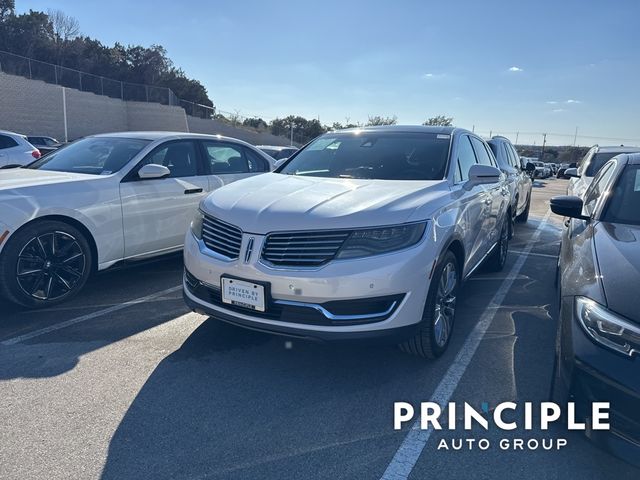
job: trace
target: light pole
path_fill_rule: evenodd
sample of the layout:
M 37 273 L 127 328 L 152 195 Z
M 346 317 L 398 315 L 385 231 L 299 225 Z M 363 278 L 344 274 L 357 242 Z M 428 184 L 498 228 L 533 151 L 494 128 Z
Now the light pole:
M 290 145 L 293 146 L 293 138 L 294 126 L 292 122 L 290 125 Z

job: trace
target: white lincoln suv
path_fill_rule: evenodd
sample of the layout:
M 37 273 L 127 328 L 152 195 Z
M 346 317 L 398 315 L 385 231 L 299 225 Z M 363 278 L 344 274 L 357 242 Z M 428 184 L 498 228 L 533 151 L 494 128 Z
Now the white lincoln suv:
M 326 340 L 390 337 L 400 342 L 405 351 L 431 358 L 440 356 L 448 346 L 454 323 L 456 302 L 461 282 L 486 259 L 495 270 L 503 268 L 507 255 L 510 212 L 510 192 L 487 143 L 469 131 L 447 127 L 408 127 L 394 126 L 346 130 L 327 133 L 300 150 L 274 172 L 233 183 L 210 194 L 202 201 L 185 240 L 184 300 L 193 310 L 243 327 L 297 337 Z

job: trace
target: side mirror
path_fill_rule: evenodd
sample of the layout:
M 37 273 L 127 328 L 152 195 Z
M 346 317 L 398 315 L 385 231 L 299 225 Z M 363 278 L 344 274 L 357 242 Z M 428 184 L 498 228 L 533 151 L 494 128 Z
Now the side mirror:
M 550 202 L 550 207 L 553 213 L 566 217 L 575 218 L 585 220 L 590 220 L 590 217 L 582 215 L 583 205 L 583 201 L 580 197 L 574 196 L 559 196 L 551 198 Z
M 580 178 L 580 176 L 578 173 L 577 168 L 567 168 L 569 169 L 565 170 L 564 174 L 566 178 Z
M 171 172 L 166 166 L 155 164 L 147 164 L 140 168 L 138 172 L 138 177 L 141 179 L 157 179 L 166 177 L 170 176 Z
M 525 169 L 525 171 L 530 173 L 534 172 L 536 168 L 534 164 L 530 162 L 527 162 Z
M 473 164 L 469 170 L 469 179 L 465 185 L 465 188 L 469 189 L 477 185 L 499 183 L 501 176 L 501 171 L 497 168 L 489 165 Z

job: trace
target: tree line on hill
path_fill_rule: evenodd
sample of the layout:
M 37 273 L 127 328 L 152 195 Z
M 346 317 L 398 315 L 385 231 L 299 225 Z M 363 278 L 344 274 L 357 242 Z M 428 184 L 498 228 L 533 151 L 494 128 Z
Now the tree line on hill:
M 181 99 L 209 106 L 213 106 L 206 89 L 199 81 L 188 77 L 183 70 L 175 66 L 162 45 L 152 45 L 148 47 L 137 45 L 124 45 L 116 42 L 114 46 L 106 46 L 99 41 L 80 34 L 80 25 L 76 19 L 59 10 L 51 10 L 44 12 L 31 10 L 27 13 L 15 14 L 15 0 L 0 0 L 0 49 L 19 55 L 96 75 L 121 81 L 169 88 Z

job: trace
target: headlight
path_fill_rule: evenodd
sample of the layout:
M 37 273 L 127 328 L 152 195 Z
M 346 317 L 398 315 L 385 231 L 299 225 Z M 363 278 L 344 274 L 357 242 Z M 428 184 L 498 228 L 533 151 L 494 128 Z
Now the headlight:
M 197 210 L 191 222 L 190 228 L 192 232 L 197 239 L 202 239 L 202 229 L 203 225 L 204 215 L 200 210 Z
M 588 298 L 578 296 L 575 301 L 576 315 L 583 327 L 590 337 L 599 343 L 616 351 L 629 356 L 636 354 L 640 354 L 640 327 L 613 313 L 601 305 Z
M 426 226 L 426 222 L 393 226 L 358 230 L 354 231 L 346 240 L 336 256 L 337 259 L 346 259 L 363 257 L 387 253 L 407 248 L 419 242 L 423 236 Z

